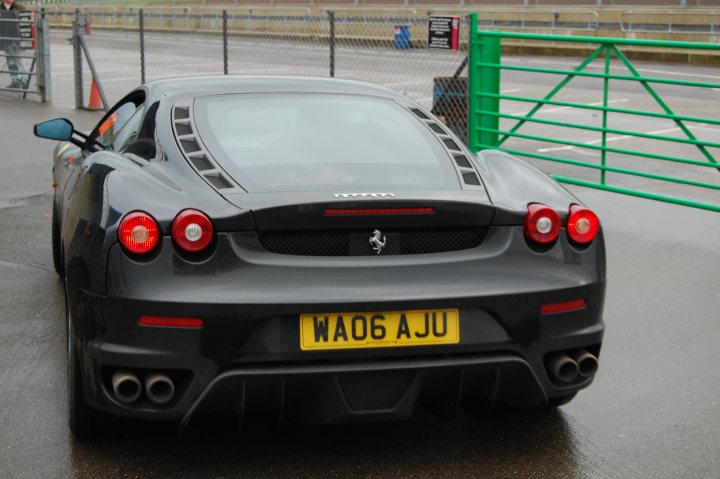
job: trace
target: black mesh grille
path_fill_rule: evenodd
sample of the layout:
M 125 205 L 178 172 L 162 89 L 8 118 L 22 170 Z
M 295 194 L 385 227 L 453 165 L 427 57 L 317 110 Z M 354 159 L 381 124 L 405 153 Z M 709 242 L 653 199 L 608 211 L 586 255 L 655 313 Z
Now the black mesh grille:
M 445 132 L 438 124 L 434 123 L 428 123 L 428 126 L 436 133 L 441 134 L 445 134 Z
M 424 120 L 429 120 L 429 117 L 426 115 L 420 110 L 413 108 L 411 108 L 411 110 L 415 115 Z
M 456 164 L 461 167 L 469 168 L 472 166 L 471 165 L 467 157 L 463 155 L 453 155 L 455 160 Z
M 179 107 L 175 109 L 175 111 L 174 115 L 175 119 L 188 119 L 189 117 L 189 108 L 185 107 Z
M 480 181 L 475 173 L 463 173 L 463 177 L 465 184 L 478 186 L 481 185 Z
M 182 124 L 176 124 L 175 126 L 177 134 L 181 136 L 193 134 L 193 131 L 190 125 Z
M 220 189 L 229 188 L 233 186 L 221 175 L 216 175 L 206 174 L 205 177 L 215 188 Z
M 181 145 L 183 149 L 186 153 L 191 153 L 195 152 L 200 151 L 200 147 L 199 146 L 194 140 L 180 140 Z
M 191 157 L 190 159 L 195 167 L 199 170 L 201 171 L 208 170 L 213 168 L 213 166 L 208 159 L 204 156 L 200 157 Z
M 444 144 L 450 149 L 459 151 L 461 150 L 457 143 L 450 139 L 443 139 Z
M 357 256 L 378 255 L 369 241 L 373 233 L 370 229 L 362 230 L 298 231 L 258 232 L 259 241 L 265 250 L 277 254 L 311 256 Z M 479 246 L 487 235 L 487 228 L 477 227 L 454 227 L 456 228 L 406 229 L 382 230 L 382 236 L 386 241 L 381 255 L 405 255 L 438 253 L 470 249 Z

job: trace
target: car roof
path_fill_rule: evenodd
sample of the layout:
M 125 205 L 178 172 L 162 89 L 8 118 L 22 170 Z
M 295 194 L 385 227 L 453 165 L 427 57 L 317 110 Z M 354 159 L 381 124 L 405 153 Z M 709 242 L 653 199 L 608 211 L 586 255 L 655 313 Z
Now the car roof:
M 206 75 L 173 78 L 153 81 L 145 85 L 151 97 L 159 96 L 170 97 L 192 97 L 214 95 L 258 93 L 322 93 L 373 96 L 407 102 L 408 98 L 386 87 L 368 82 L 322 77 L 275 75 L 260 76 L 256 75 Z

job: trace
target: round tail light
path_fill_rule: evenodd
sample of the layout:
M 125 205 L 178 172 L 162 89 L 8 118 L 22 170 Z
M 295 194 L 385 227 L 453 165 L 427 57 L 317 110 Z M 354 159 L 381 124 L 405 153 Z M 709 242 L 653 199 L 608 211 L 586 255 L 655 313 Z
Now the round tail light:
M 146 213 L 141 211 L 133 211 L 124 216 L 120 223 L 118 231 L 119 241 L 126 250 L 132 253 L 139 254 L 147 253 L 153 250 L 159 241 L 160 236 L 158 224 L 153 217 Z
M 180 212 L 175 218 L 172 225 L 172 236 L 177 246 L 186 251 L 191 252 L 198 252 L 204 249 L 211 243 L 214 234 L 214 230 L 210 219 L 203 213 L 197 210 L 191 209 L 187 209 Z
M 570 205 L 569 216 L 567 224 L 567 233 L 570 239 L 575 243 L 584 244 L 590 243 L 595 237 L 599 231 L 600 226 L 598 217 L 594 212 L 584 207 L 577 205 Z
M 551 243 L 557 239 L 561 228 L 561 219 L 559 213 L 553 209 L 545 205 L 537 203 L 528 205 L 528 211 L 525 217 L 524 228 L 525 236 L 536 243 L 545 244 Z

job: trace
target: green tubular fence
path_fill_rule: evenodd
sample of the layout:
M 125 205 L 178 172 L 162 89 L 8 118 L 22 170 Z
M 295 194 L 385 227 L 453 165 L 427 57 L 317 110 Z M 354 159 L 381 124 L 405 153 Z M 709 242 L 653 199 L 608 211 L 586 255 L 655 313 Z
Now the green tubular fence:
M 477 29 L 478 21 L 477 14 L 472 14 L 470 22 L 469 72 L 468 87 L 468 146 L 475 152 L 484 149 L 497 149 L 520 156 L 594 170 L 598 170 L 598 182 L 551 174 L 557 181 L 720 212 L 720 164 L 712 149 L 720 149 L 720 135 L 713 141 L 699 140 L 686 123 L 720 126 L 720 93 L 716 94 L 718 116 L 711 118 L 676 114 L 653 86 L 657 84 L 685 87 L 689 90 L 683 94 L 689 97 L 693 89 L 720 90 L 720 72 L 717 82 L 688 81 L 654 76 L 643 76 L 619 47 L 624 46 L 704 50 L 720 50 L 720 44 L 534 34 L 517 32 L 481 31 Z M 567 43 L 592 44 L 598 46 L 578 66 L 571 70 L 502 64 L 501 59 L 501 42 L 502 38 Z M 619 174 L 676 184 L 718 192 L 718 204 L 634 189 L 610 183 L 607 173 Z M 613 155 L 623 155 L 666 162 L 670 164 L 709 168 L 718 175 L 718 182 L 714 183 L 611 165 Z M 542 98 L 504 94 L 500 92 L 500 78 L 502 70 L 564 77 Z M 610 107 L 610 81 L 617 82 L 633 82 L 640 85 L 661 112 Z M 599 152 L 599 162 L 590 162 L 548 155 L 541 150 L 527 151 L 520 148 L 510 148 L 504 145 L 511 138 L 584 149 Z M 556 96 L 575 78 L 587 78 L 602 81 L 602 105 L 554 100 Z M 695 152 L 695 158 L 676 157 L 665 153 L 607 146 L 609 141 L 627 138 L 659 141 L 691 146 Z M 631 115 L 639 119 L 653 119 L 670 120 L 684 137 L 665 136 L 657 132 L 631 131 L 610 126 L 611 120 L 619 115 Z M 536 117 L 546 105 L 574 108 L 602 115 L 599 126 Z M 562 138 L 553 138 L 519 131 L 525 124 L 564 128 Z M 500 108 L 500 100 L 534 104 L 526 114 L 503 113 Z M 599 134 L 599 139 L 587 142 L 568 140 L 577 136 L 577 130 Z M 602 72 L 590 72 L 585 70 L 596 60 L 603 62 Z M 629 74 L 612 73 L 612 58 L 617 60 L 618 66 L 625 69 Z M 501 120 L 513 125 L 505 129 L 500 128 Z

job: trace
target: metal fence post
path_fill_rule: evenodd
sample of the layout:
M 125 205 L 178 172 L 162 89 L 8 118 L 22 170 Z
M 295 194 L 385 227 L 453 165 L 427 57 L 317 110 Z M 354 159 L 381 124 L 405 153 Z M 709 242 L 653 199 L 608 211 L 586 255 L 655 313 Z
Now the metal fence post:
M 145 59 L 145 55 L 144 16 L 144 10 L 140 9 L 138 14 L 139 26 L 140 54 L 141 80 L 141 84 L 144 84 L 146 82 Z
M 500 69 L 488 65 L 500 65 L 501 47 L 500 37 L 493 37 L 483 36 L 478 30 L 478 18 L 476 12 L 470 15 L 469 32 L 470 45 L 469 52 L 468 83 L 468 134 L 467 143 L 472 151 L 496 147 L 498 143 L 499 117 Z M 482 112 L 489 112 L 494 113 L 489 115 Z
M 42 102 L 52 102 L 51 74 L 50 55 L 49 41 L 50 39 L 49 24 L 45 9 L 41 9 L 39 19 L 37 19 L 37 48 L 36 52 L 37 76 L 37 90 Z
M 228 15 L 227 10 L 223 10 L 222 15 L 222 24 L 223 46 L 223 71 L 226 76 L 229 70 L 228 69 Z
M 75 11 L 72 30 L 74 75 L 75 83 L 75 108 L 79 109 L 83 108 L 84 99 L 83 96 L 82 60 L 81 46 L 79 39 L 83 29 L 80 25 L 80 9 L 76 7 Z
M 327 11 L 327 13 L 330 25 L 329 41 L 330 53 L 330 77 L 335 77 L 335 46 L 336 42 L 335 31 L 335 11 Z

